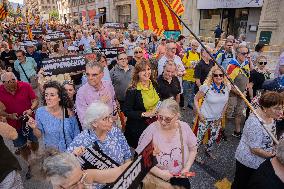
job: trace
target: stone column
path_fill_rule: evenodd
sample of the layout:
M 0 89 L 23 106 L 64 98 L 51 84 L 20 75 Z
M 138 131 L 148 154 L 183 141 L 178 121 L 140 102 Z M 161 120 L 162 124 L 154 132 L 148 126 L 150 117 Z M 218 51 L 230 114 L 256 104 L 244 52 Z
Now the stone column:
M 182 14 L 182 18 L 185 22 L 196 35 L 200 34 L 199 33 L 199 26 L 200 14 L 200 10 L 197 9 L 197 0 L 183 0 L 183 3 L 185 7 L 185 11 L 183 15 Z M 190 35 L 190 33 L 183 25 L 183 29 L 182 33 L 186 36 Z
M 284 5 L 284 1 L 282 0 L 265 0 L 263 5 L 262 8 L 260 20 L 257 34 L 256 41 L 259 41 L 260 32 L 263 31 L 272 31 L 272 35 L 271 37 L 270 44 L 275 45 L 284 45 L 284 34 L 283 36 L 284 28 L 284 11 L 283 9 Z

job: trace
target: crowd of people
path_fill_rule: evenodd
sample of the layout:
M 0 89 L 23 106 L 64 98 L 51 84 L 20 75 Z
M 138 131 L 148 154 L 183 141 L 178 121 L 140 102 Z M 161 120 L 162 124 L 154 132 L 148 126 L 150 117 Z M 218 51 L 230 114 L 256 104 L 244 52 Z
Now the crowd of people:
M 230 35 L 225 38 L 219 38 L 215 44 L 205 44 L 206 49 L 202 48 L 198 41 L 181 35 L 175 40 L 143 31 L 100 28 L 94 26 L 64 25 L 55 25 L 52 29 L 58 31 L 69 31 L 71 38 L 54 41 L 46 40 L 46 34 L 34 34 L 35 43 L 23 43 L 28 35 L 14 33 L 22 28 L 12 23 L 1 27 L 0 44 L 1 49 L 0 114 L 0 188 L 23 188 L 22 180 L 40 176 L 50 180 L 54 188 L 103 188 L 106 183 L 114 182 L 131 162 L 151 141 L 154 145 L 157 165 L 152 168 L 140 186 L 147 189 L 156 188 L 177 188 L 171 181 L 180 174 L 183 179 L 190 170 L 195 160 L 198 164 L 206 164 L 199 149 L 205 143 L 205 153 L 212 159 L 217 159 L 213 145 L 221 140 L 226 141 L 228 134 L 240 139 L 236 152 L 236 169 L 232 189 L 259 188 L 284 188 L 284 126 L 283 122 L 284 88 L 284 51 L 280 57 L 274 74 L 267 67 L 271 60 L 263 52 L 264 44 L 257 44 L 255 49 L 249 49 L 246 45 L 244 38 L 240 40 Z M 84 70 L 74 73 L 69 73 L 70 79 L 61 80 L 54 77 L 41 83 L 39 78 L 45 77 L 42 63 L 43 59 L 91 53 L 96 50 L 95 58 L 88 60 Z M 83 170 L 76 157 L 81 156 L 85 150 L 96 144 L 103 152 L 119 165 L 116 169 L 101 170 L 91 169 Z M 96 52 L 100 48 L 119 48 L 117 56 L 112 62 L 101 52 Z M 22 157 L 29 167 L 24 179 L 19 174 L 21 168 L 15 155 Z M 193 123 L 185 121 L 182 116 L 184 110 L 191 112 Z M 17 151 L 11 152 L 6 146 L 3 139 L 12 141 Z M 254 105 L 255 113 L 251 112 L 244 101 L 243 95 Z M 227 133 L 226 129 L 232 121 L 235 128 L 233 133 Z M 266 130 L 272 133 L 280 143 L 276 143 Z M 190 183 L 178 186 L 182 188 L 190 188 Z M 216 63 L 211 57 L 209 53 L 215 57 Z M 39 156 L 41 150 L 47 151 Z M 204 136 L 209 133 L 208 141 Z M 31 158 L 32 154 L 39 157 Z M 40 170 L 35 166 L 41 166 Z

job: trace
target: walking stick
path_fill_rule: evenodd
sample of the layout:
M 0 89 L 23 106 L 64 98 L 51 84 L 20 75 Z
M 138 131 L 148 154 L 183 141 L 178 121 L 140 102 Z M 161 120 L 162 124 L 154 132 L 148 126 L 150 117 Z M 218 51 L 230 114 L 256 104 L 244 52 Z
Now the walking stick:
M 273 140 L 275 144 L 277 144 L 279 143 L 275 136 L 266 128 L 264 123 L 260 116 L 257 113 L 254 108 L 244 95 L 239 89 L 228 76 L 228 75 L 222 66 L 218 64 L 218 63 L 216 60 L 206 47 L 201 41 L 195 34 L 186 24 L 175 12 L 168 3 L 164 0 L 162 0 L 165 5 L 169 8 L 171 12 L 175 13 L 174 14 L 177 18 L 186 28 L 193 36 L 199 43 L 203 49 L 207 52 L 216 65 L 220 68 L 231 84 L 235 89 L 240 96 L 244 101 L 249 108 L 256 116 L 260 122 L 263 127 L 272 139 Z

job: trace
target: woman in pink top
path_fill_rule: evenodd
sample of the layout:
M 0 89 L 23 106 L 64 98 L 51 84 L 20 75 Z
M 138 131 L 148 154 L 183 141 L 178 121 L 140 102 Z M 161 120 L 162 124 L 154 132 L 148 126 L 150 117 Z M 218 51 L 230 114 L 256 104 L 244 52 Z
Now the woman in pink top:
M 195 159 L 197 152 L 197 138 L 193 133 L 189 125 L 185 122 L 179 120 L 180 116 L 179 107 L 178 103 L 172 99 L 165 99 L 161 104 L 158 110 L 158 120 L 147 127 L 142 134 L 139 140 L 138 146 L 135 151 L 139 154 L 151 140 L 158 152 L 157 156 L 156 156 L 158 163 L 155 167 L 152 168 L 150 172 L 155 176 L 160 178 L 165 181 L 169 181 L 175 174 L 183 174 L 189 171 Z

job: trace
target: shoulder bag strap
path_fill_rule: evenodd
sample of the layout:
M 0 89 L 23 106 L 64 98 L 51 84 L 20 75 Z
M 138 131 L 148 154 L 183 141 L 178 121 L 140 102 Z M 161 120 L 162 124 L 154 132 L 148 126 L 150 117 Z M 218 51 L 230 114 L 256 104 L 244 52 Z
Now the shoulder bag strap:
M 181 151 L 182 155 L 181 153 L 182 157 L 182 166 L 184 169 L 185 164 L 184 166 L 184 143 L 183 139 L 182 130 L 180 123 L 179 124 L 179 131 L 181 146 Z
M 23 71 L 25 76 L 27 79 L 30 84 L 31 82 L 26 73 L 21 64 L 20 62 L 19 64 L 20 66 Z

